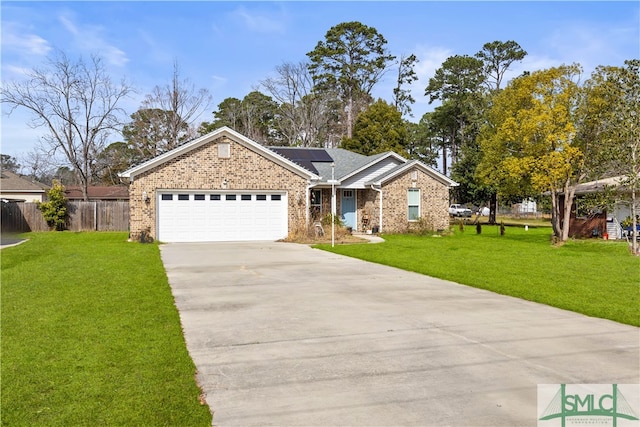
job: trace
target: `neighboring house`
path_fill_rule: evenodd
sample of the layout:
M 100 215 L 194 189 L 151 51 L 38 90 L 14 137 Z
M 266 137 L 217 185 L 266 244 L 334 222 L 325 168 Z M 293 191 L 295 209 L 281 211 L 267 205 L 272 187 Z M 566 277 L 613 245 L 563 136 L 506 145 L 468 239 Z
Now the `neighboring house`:
M 528 199 L 524 199 L 519 203 L 512 205 L 512 211 L 515 215 L 519 215 L 536 214 L 537 212 L 537 205 L 536 201 L 530 198 L 526 198 Z
M 27 179 L 13 172 L 4 170 L 0 172 L 0 200 L 8 202 L 42 202 L 46 200 L 46 192 L 48 188 L 47 186 L 41 183 Z
M 579 184 L 576 188 L 574 202 L 571 215 L 569 236 L 574 237 L 601 237 L 606 234 L 609 239 L 620 239 L 624 237 L 621 222 L 631 215 L 630 203 L 628 199 L 623 196 L 631 191 L 620 186 L 623 177 L 617 176 Z M 587 209 L 583 208 L 582 198 L 587 195 L 602 192 L 607 188 L 615 188 L 617 193 L 620 197 L 615 201 L 613 208 L 609 211 L 605 210 L 600 212 L 587 212 Z
M 89 186 L 87 189 L 89 201 L 129 201 L 129 189 L 125 186 Z M 81 187 L 70 186 L 65 188 L 65 197 L 70 201 L 83 201 L 84 199 Z
M 326 149 L 265 147 L 228 128 L 223 127 L 124 172 L 120 176 L 129 180 L 131 239 L 138 239 L 144 232 L 161 241 L 172 242 L 264 240 L 278 240 L 297 230 L 305 229 L 315 221 L 331 213 L 332 186 L 336 194 L 337 212 L 344 224 L 356 231 L 403 232 L 418 223 L 434 230 L 448 228 L 449 188 L 458 184 L 419 161 L 408 161 L 392 151 L 370 157 L 340 149 Z

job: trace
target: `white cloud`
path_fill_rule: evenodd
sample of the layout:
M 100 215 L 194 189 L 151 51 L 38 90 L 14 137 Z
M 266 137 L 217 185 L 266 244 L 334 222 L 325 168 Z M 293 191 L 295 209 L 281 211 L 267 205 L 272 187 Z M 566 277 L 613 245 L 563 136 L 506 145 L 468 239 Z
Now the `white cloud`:
M 2 64 L 2 73 L 4 78 L 8 77 L 13 78 L 22 78 L 28 75 L 33 71 L 31 68 L 23 67 L 18 66 L 9 64 Z
M 435 71 L 442 66 L 443 62 L 449 57 L 455 55 L 454 50 L 440 46 L 431 46 L 419 45 L 415 50 L 415 54 L 419 61 L 416 65 L 414 69 L 419 79 L 411 85 L 412 94 L 416 101 L 412 108 L 415 119 L 418 121 L 425 112 L 431 111 L 441 103 L 435 100 L 433 104 L 429 104 L 429 98 L 424 95 L 425 89 L 429 83 L 429 79 L 435 75 Z
M 563 61 L 559 59 L 554 59 L 544 55 L 527 54 L 521 62 L 514 62 L 505 74 L 501 87 L 503 87 L 512 79 L 521 75 L 525 72 L 531 72 L 543 70 L 562 65 Z
M 226 77 L 215 75 L 211 75 L 211 78 L 214 86 L 220 86 L 224 85 L 228 82 L 228 78 Z
M 239 19 L 247 29 L 254 32 L 267 33 L 274 33 L 281 34 L 285 33 L 286 25 L 282 16 L 268 16 L 268 14 L 254 12 L 248 10 L 244 6 L 240 6 L 232 12 L 232 16 Z
M 453 50 L 447 48 L 435 46 L 436 47 L 423 46 L 419 46 L 416 50 L 416 55 L 419 61 L 415 68 L 416 74 L 417 74 L 422 85 L 426 86 L 430 78 L 434 76 L 436 70 L 441 67 L 443 62 L 449 57 L 454 55 Z
M 48 54 L 52 48 L 50 44 L 47 40 L 36 34 L 32 33 L 16 24 L 10 23 L 4 23 L 3 26 L 4 26 L 1 40 L 3 49 L 18 52 L 25 54 L 39 56 L 44 56 Z
M 569 64 L 574 62 L 582 65 L 586 73 L 591 73 L 598 65 L 621 65 L 625 59 L 630 59 L 623 54 L 634 48 L 637 52 L 640 45 L 639 29 L 636 15 L 635 20 L 631 20 L 627 23 L 618 22 L 614 25 L 590 22 L 570 22 L 550 34 L 547 40 L 550 51 L 557 56 L 559 63 Z
M 127 64 L 129 60 L 125 52 L 116 46 L 108 42 L 103 35 L 104 29 L 102 26 L 80 25 L 74 22 L 73 17 L 66 15 L 60 15 L 58 18 L 64 27 L 73 37 L 74 43 L 82 50 L 91 53 L 97 53 L 105 59 L 110 64 L 116 66 L 121 67 Z

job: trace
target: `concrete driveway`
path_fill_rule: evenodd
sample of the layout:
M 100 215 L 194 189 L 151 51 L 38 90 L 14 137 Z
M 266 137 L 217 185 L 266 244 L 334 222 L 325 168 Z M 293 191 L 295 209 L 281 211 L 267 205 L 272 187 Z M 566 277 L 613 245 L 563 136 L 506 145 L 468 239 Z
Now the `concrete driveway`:
M 537 384 L 640 383 L 639 329 L 605 320 L 597 319 L 404 271 L 315 250 L 303 245 L 271 243 L 170 244 L 161 246 L 162 256 L 183 324 L 187 346 L 198 370 L 198 377 L 214 416 L 214 425 L 349 426 L 502 426 L 537 425 Z

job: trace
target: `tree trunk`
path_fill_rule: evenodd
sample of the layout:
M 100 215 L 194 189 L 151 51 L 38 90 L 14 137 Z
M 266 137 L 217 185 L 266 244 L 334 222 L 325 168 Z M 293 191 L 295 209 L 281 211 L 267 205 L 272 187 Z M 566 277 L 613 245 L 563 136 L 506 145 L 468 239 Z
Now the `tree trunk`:
M 638 232 L 637 225 L 638 227 L 636 204 L 636 196 L 635 185 L 633 182 L 632 186 L 631 197 L 631 205 L 632 227 L 633 233 L 632 237 L 631 248 L 632 254 L 639 255 L 638 246 L 638 235 L 637 237 Z
M 352 138 L 353 120 L 353 98 L 351 95 L 348 100 L 347 115 L 347 138 Z
M 564 242 L 568 240 L 570 228 L 570 220 L 576 186 L 571 186 L 569 179 L 565 183 L 563 190 L 564 198 L 564 203 L 563 208 L 561 211 L 559 200 L 560 195 L 554 190 L 551 191 L 552 203 L 552 221 L 554 236 Z
M 553 233 L 553 236 L 557 238 L 561 235 L 560 217 L 559 210 L 559 196 L 555 190 L 551 190 L 551 198 L 552 208 L 551 212 L 552 216 L 551 220 Z
M 446 175 L 447 175 L 447 152 L 446 147 L 443 143 L 442 149 L 442 153 L 443 169 L 443 174 Z
M 491 196 L 489 204 L 490 211 L 489 216 L 489 224 L 496 224 L 497 206 L 497 192 L 493 192 Z
M 565 201 L 563 213 L 562 232 L 561 238 L 563 242 L 568 240 L 569 236 L 570 226 L 570 220 L 573 201 L 575 191 L 575 187 L 571 188 L 567 185 L 565 188 Z

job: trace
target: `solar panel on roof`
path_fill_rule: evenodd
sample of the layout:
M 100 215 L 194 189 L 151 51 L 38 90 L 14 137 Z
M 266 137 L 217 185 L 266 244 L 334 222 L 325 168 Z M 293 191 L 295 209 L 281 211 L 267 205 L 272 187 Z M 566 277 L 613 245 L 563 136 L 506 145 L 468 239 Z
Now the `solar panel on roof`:
M 323 149 L 296 148 L 286 147 L 269 147 L 274 151 L 282 156 L 312 172 L 318 174 L 317 170 L 314 166 L 312 162 L 332 162 L 333 160 L 327 152 Z
M 313 166 L 312 162 L 333 162 L 333 160 L 327 152 L 323 149 L 296 148 L 284 147 L 269 147 L 274 151 L 293 162 L 317 174 L 318 173 L 317 169 Z

